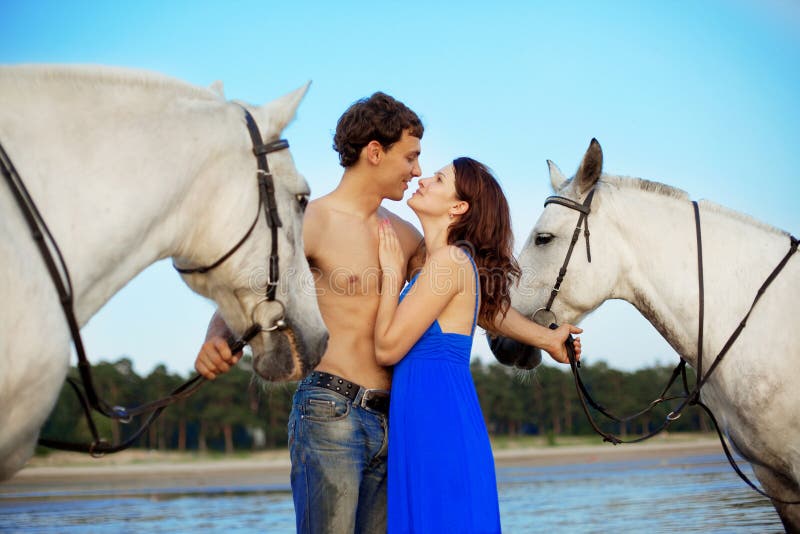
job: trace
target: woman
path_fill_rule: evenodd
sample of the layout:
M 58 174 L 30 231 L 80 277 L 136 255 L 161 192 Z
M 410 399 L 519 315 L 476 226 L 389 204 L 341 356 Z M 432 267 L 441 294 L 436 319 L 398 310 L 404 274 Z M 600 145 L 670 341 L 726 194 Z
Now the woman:
M 376 357 L 381 365 L 395 365 L 389 414 L 388 532 L 500 532 L 497 490 L 491 448 L 469 368 L 470 349 L 476 323 L 491 332 L 514 331 L 519 341 L 544 348 L 558 361 L 567 361 L 562 346 L 569 333 L 581 333 L 580 329 L 567 324 L 551 331 L 525 319 L 509 307 L 509 286 L 520 274 L 512 253 L 512 237 L 508 205 L 499 185 L 485 165 L 468 158 L 458 158 L 429 178 L 419 180 L 419 188 L 408 201 L 422 223 L 427 254 L 425 264 L 401 293 L 404 263 L 400 245 L 389 221 L 383 221 L 379 229 L 379 257 L 382 269 L 382 291 L 375 326 Z M 576 350 L 580 354 L 580 341 L 576 338 Z

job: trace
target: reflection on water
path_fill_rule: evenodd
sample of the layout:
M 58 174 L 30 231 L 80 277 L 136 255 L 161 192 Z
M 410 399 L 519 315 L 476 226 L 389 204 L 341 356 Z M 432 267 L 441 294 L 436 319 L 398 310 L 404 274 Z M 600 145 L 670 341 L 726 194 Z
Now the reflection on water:
M 504 532 L 601 532 L 613 530 L 624 532 L 647 530 L 649 534 L 660 532 L 782 532 L 780 521 L 769 502 L 751 490 L 734 474 L 722 456 L 710 455 L 681 458 L 536 467 L 506 467 L 497 469 Z M 0 532 L 170 532 L 227 531 L 294 532 L 294 519 L 291 495 L 284 486 L 202 488 L 194 492 L 161 490 L 154 494 L 148 490 L 116 496 L 84 494 L 70 496 L 57 492 L 35 496 L 36 500 L 23 502 L 20 495 L 0 496 Z
M 504 530 L 510 532 L 605 532 L 611 530 L 626 532 L 646 530 L 650 533 L 663 532 L 784 532 L 780 520 L 768 500 L 755 493 L 736 476 L 723 456 L 709 455 L 659 460 L 648 460 L 561 466 L 500 468 L 498 472 L 501 500 L 501 514 Z
M 64 500 L 21 503 L 9 505 L 0 501 L 0 532 L 74 532 L 197 532 L 246 531 L 276 533 L 294 531 L 294 517 L 292 500 L 290 492 L 215 495 L 203 493 L 195 495 L 164 498 L 156 495 L 130 498 Z

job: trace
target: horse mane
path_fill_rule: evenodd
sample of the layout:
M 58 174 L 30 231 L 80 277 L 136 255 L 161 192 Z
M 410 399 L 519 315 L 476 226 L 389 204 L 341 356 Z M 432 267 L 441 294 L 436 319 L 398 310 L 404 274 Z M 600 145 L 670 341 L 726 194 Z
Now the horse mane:
M 44 82 L 53 81 L 68 84 L 87 84 L 93 86 L 118 86 L 122 89 L 139 88 L 145 90 L 158 90 L 181 96 L 188 96 L 211 101 L 225 100 L 212 90 L 208 88 L 198 87 L 174 78 L 150 71 L 107 66 L 79 65 L 66 66 L 60 65 L 31 65 L 0 67 L 0 73 L 6 69 L 13 69 L 15 78 L 20 79 L 24 77 L 29 80 Z
M 635 189 L 649 193 L 653 193 L 675 199 L 689 201 L 691 200 L 689 194 L 684 190 L 661 183 L 634 177 L 607 175 L 603 174 L 599 182 L 611 185 Z M 698 204 L 707 210 L 779 235 L 790 236 L 788 232 L 756 219 L 751 216 L 713 202 L 703 199 L 698 201 Z
M 700 200 L 699 205 L 708 210 L 754 226 L 758 228 L 788 237 L 790 236 L 790 233 L 786 231 L 754 218 L 748 215 L 718 204 L 708 200 Z
M 690 200 L 689 194 L 686 191 L 661 183 L 634 177 L 609 175 L 603 174 L 600 180 L 601 183 L 606 183 L 617 186 L 637 189 L 645 192 L 657 194 L 680 200 Z

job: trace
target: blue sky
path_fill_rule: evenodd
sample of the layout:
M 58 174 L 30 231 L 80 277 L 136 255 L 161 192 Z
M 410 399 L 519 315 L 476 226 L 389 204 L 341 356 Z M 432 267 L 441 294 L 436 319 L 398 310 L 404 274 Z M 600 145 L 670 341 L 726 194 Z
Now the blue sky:
M 692 197 L 710 199 L 794 233 L 800 232 L 800 179 L 795 162 L 800 129 L 800 4 L 791 0 L 581 1 L 475 2 L 261 2 L 161 1 L 113 2 L 0 0 L 0 63 L 94 63 L 154 70 L 203 87 L 222 79 L 228 97 L 262 104 L 312 79 L 312 87 L 287 133 L 298 168 L 308 178 L 315 196 L 333 189 L 342 173 L 330 143 L 337 118 L 350 103 L 379 89 L 391 93 L 418 112 L 426 125 L 421 163 L 428 174 L 456 156 L 469 154 L 493 167 L 509 196 L 518 246 L 523 243 L 550 191 L 545 159 L 553 159 L 567 174 L 573 173 L 592 136 L 603 144 L 606 171 L 664 182 L 688 191 Z M 214 306 L 190 292 L 166 263 L 148 269 L 125 288 L 83 329 L 93 361 L 130 355 L 139 373 L 147 373 L 160 361 L 176 372 L 189 372 Z M 678 358 L 645 320 L 627 303 L 609 302 L 584 322 L 585 357 L 627 370 Z M 388 207 L 417 222 L 404 204 L 387 202 Z M 483 358 L 489 351 L 480 340 L 473 348 Z

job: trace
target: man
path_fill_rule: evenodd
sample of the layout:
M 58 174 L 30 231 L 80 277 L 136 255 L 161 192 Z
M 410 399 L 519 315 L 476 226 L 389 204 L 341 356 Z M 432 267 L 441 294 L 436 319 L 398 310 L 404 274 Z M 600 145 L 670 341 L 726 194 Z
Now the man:
M 373 336 L 381 280 L 378 256 L 378 228 L 380 220 L 389 217 L 397 232 L 407 263 L 421 255 L 421 235 L 414 227 L 380 206 L 384 199 L 401 200 L 410 180 L 421 175 L 418 159 L 424 128 L 417 114 L 387 94 L 377 93 L 352 105 L 339 119 L 333 143 L 345 172 L 336 190 L 309 203 L 305 215 L 303 236 L 306 255 L 315 278 L 319 307 L 331 337 L 317 369 L 298 385 L 289 422 L 289 440 L 292 464 L 292 483 L 298 532 L 385 532 L 386 519 L 386 469 L 390 372 L 376 363 Z M 211 379 L 237 361 L 224 340 L 228 330 L 216 314 L 209 325 L 208 337 L 196 360 L 196 371 Z
M 327 348 L 315 370 L 298 385 L 289 422 L 289 443 L 292 466 L 291 479 L 298 532 L 365 533 L 386 532 L 386 486 L 390 371 L 376 363 L 373 331 L 379 300 L 381 273 L 378 257 L 378 228 L 381 220 L 389 218 L 398 236 L 406 263 L 406 280 L 423 264 L 425 254 L 421 235 L 413 226 L 380 206 L 384 199 L 401 200 L 410 180 L 421 175 L 418 161 L 424 128 L 418 116 L 402 103 L 380 92 L 354 103 L 339 119 L 333 143 L 345 170 L 337 189 L 309 204 L 305 213 L 303 237 L 306 255 L 314 275 L 319 307 L 330 334 Z M 237 362 L 240 355 L 232 355 L 224 338 L 230 333 L 216 314 L 209 325 L 207 339 L 198 355 L 195 366 L 198 372 L 211 380 Z M 556 333 L 545 329 L 538 344 L 559 361 L 566 361 L 563 345 L 571 325 L 563 325 Z M 530 323 L 512 308 L 504 319 L 498 318 L 497 330 L 504 335 L 519 340 Z M 575 345 L 580 355 L 580 340 Z

